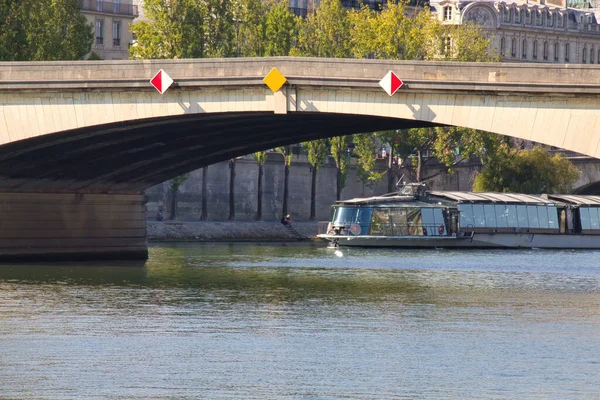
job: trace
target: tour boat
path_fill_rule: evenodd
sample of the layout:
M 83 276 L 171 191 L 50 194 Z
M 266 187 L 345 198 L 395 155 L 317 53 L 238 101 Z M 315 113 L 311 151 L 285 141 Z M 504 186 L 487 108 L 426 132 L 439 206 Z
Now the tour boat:
M 399 192 L 380 196 L 337 201 L 333 206 L 332 218 L 325 231 L 317 236 L 329 241 L 335 246 L 438 248 L 552 248 L 585 249 L 600 248 L 600 196 L 564 195 L 534 195 L 503 193 L 483 193 L 448 191 L 426 191 L 423 185 L 410 184 L 403 187 Z

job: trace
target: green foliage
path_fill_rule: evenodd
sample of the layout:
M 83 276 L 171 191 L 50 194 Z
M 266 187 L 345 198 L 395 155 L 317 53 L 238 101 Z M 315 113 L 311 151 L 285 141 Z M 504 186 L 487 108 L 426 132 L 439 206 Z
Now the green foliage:
M 284 165 L 288 167 L 292 166 L 291 165 L 292 157 L 290 146 L 281 146 L 276 148 L 276 150 L 282 154 L 284 158 Z
M 558 154 L 552 156 L 543 147 L 536 147 L 531 150 L 514 150 L 503 145 L 483 168 L 474 181 L 473 190 L 479 192 L 509 192 L 533 194 L 550 193 L 568 193 L 578 178 L 579 172 L 573 164 L 563 156 Z
M 314 169 L 318 170 L 324 163 L 328 154 L 327 139 L 319 139 L 312 141 L 308 142 L 304 142 L 303 145 L 307 151 L 307 157 L 310 164 Z
M 330 151 L 334 160 L 336 165 L 338 181 L 337 182 L 337 198 L 338 200 L 342 190 L 345 186 L 349 164 L 348 147 L 352 140 L 352 135 L 348 135 L 344 136 L 341 136 L 330 138 Z
M 375 171 L 376 157 L 379 147 L 376 137 L 372 134 L 355 134 L 353 140 L 355 144 L 354 154 L 358 156 L 357 163 L 357 171 L 359 179 L 368 186 L 370 186 L 377 182 L 381 181 L 388 171 L 379 172 Z
M 81 13 L 80 2 L 76 0 L 0 0 L 0 61 L 37 61 L 60 60 L 77 60 L 82 58 L 90 52 L 93 40 L 92 27 Z
M 247 57 L 255 57 L 264 55 L 265 37 L 265 15 L 266 5 L 260 0 L 239 0 L 235 11 L 236 39 L 237 44 L 236 55 Z
M 189 174 L 185 173 L 187 174 L 180 175 L 172 179 L 171 178 L 169 191 L 172 193 L 178 193 L 180 188 L 185 182 L 189 177 Z
M 297 43 L 290 53 L 294 56 L 325 57 L 341 58 L 350 57 L 351 53 L 351 43 L 348 39 L 350 36 L 351 30 L 350 21 L 348 17 L 348 12 L 342 5 L 340 0 L 322 0 L 319 5 L 314 14 L 309 14 L 305 20 L 300 20 L 298 24 L 298 30 Z
M 277 0 L 274 2 L 268 2 L 265 17 L 265 30 L 264 35 L 265 39 L 264 52 L 264 56 L 286 56 L 290 54 L 291 47 L 296 35 L 296 25 L 300 19 L 294 16 L 289 9 L 288 2 L 284 0 Z
M 267 159 L 267 152 L 265 151 L 262 151 L 258 152 L 252 153 L 252 156 L 255 160 L 259 166 L 261 166 L 265 164 Z
M 206 53 L 207 41 L 205 34 L 206 28 L 205 24 L 208 19 L 208 3 L 191 0 L 180 0 L 176 1 L 164 0 L 144 0 L 144 8 L 147 21 L 141 21 L 132 25 L 131 29 L 137 38 L 137 44 L 130 49 L 131 58 L 138 59 L 189 58 L 204 57 Z

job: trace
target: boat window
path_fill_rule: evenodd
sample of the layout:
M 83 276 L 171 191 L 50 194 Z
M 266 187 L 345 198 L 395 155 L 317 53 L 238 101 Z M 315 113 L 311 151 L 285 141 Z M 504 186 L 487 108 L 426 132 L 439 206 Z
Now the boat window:
M 502 204 L 503 205 L 496 204 L 495 206 L 496 220 L 497 227 L 508 227 L 508 210 L 506 205 Z
M 507 223 L 508 227 L 518 227 L 517 210 L 517 206 L 513 205 L 508 205 L 506 206 L 507 216 Z
M 435 208 L 434 211 L 434 218 L 435 224 L 437 228 L 434 230 L 441 235 L 446 235 L 447 232 L 443 215 L 443 212 L 441 208 Z
M 477 228 L 485 227 L 485 223 L 484 206 L 480 204 L 474 204 L 473 206 L 473 210 L 474 222 L 473 226 Z
M 592 207 L 589 208 L 590 216 L 590 228 L 594 230 L 596 230 L 600 229 L 599 223 L 598 208 Z
M 458 207 L 459 213 L 460 211 L 459 221 L 461 228 L 473 227 L 474 222 L 473 219 L 473 212 L 472 205 L 468 204 L 459 204 Z
M 532 228 L 539 228 L 539 218 L 538 213 L 537 206 L 527 206 L 527 211 L 529 223 L 529 227 Z
M 423 235 L 421 211 L 419 208 L 408 208 L 407 211 L 408 229 L 410 235 L 421 236 Z
M 525 228 L 529 227 L 528 217 L 527 212 L 526 206 L 522 205 L 518 205 L 520 206 L 515 206 L 517 207 L 517 211 L 518 227 Z
M 368 234 L 371 218 L 373 210 L 372 208 L 359 208 L 357 217 L 356 222 L 360 225 L 361 229 L 360 235 L 361 234 Z
M 393 235 L 399 236 L 403 236 L 408 235 L 408 226 L 406 210 L 405 208 L 394 208 L 390 210 L 390 217 L 393 231 Z
M 355 207 L 336 207 L 332 221 L 335 224 L 350 224 L 355 222 L 359 209 Z
M 423 227 L 426 231 L 428 236 L 432 236 L 436 233 L 434 233 L 435 222 L 433 212 L 433 208 L 422 208 L 421 211 L 422 219 L 422 223 Z
M 495 206 L 492 204 L 484 206 L 485 224 L 486 227 L 497 227 L 496 218 Z
M 591 226 L 590 221 L 590 215 L 589 208 L 585 207 L 581 207 L 579 211 L 580 211 L 580 215 L 581 225 L 582 229 L 586 229 L 589 230 Z
M 549 228 L 548 211 L 546 206 L 539 206 L 538 209 L 539 223 L 539 227 L 542 228 Z
M 389 208 L 377 208 L 372 211 L 371 226 L 371 235 L 392 235 L 391 230 L 391 226 L 389 222 Z
M 556 206 L 549 206 L 547 207 L 548 217 L 548 227 L 552 229 L 557 229 L 559 228 L 558 221 L 558 214 Z

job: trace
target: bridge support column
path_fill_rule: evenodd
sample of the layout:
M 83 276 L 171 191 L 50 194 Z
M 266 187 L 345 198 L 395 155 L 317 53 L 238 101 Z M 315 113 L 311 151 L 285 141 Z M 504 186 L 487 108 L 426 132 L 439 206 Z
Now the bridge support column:
M 141 194 L 32 193 L 0 192 L 0 261 L 53 260 L 135 259 L 146 259 L 148 254 L 146 233 L 145 196 Z

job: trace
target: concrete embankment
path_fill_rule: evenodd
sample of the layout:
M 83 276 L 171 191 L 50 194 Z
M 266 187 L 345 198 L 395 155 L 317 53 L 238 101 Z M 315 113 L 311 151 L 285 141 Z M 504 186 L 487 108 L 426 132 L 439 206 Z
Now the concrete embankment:
M 280 222 L 229 221 L 225 222 L 207 221 L 173 221 L 147 221 L 148 241 L 284 241 L 317 240 L 318 222 L 294 222 L 292 226 L 301 238 L 296 237 L 293 232 L 287 229 Z

